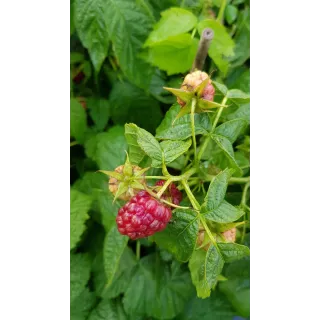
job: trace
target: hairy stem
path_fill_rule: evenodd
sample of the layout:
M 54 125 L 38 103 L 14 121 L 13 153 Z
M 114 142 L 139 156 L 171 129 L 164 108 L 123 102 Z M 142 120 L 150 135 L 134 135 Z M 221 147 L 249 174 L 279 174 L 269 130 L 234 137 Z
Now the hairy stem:
M 199 214 L 199 217 L 202 224 L 211 241 L 213 245 L 217 247 L 216 242 L 205 220 L 201 214 Z
M 249 183 L 248 181 L 244 187 L 244 188 L 241 200 L 241 204 L 240 205 L 245 209 L 247 207 L 246 202 L 247 193 L 250 186 L 250 180 Z M 241 244 L 242 242 L 243 244 L 245 235 L 246 229 L 246 224 L 243 225 L 241 240 Z M 245 223 L 246 217 L 246 211 L 244 210 L 245 214 L 244 212 L 243 220 Z
M 188 207 L 176 205 L 172 203 L 170 203 L 170 202 L 160 198 L 159 199 L 156 193 L 155 193 L 151 190 L 147 188 L 146 191 L 155 198 L 159 200 L 159 201 L 168 205 L 175 208 L 184 209 L 190 209 L 190 207 Z
M 157 197 L 160 198 L 161 198 L 162 195 L 165 191 L 169 185 L 172 181 L 171 179 L 168 179 L 164 184 L 157 194 Z
M 70 143 L 70 147 L 74 146 L 79 144 L 79 142 L 75 141 L 74 141 Z
M 244 206 L 246 205 L 246 198 L 248 190 L 250 186 L 250 181 L 248 181 L 244 187 L 244 188 L 241 201 L 241 205 Z
M 140 258 L 140 249 L 141 245 L 139 240 L 137 240 L 136 245 L 136 257 L 138 261 Z
M 182 184 L 184 188 L 191 203 L 195 210 L 199 211 L 200 209 L 200 205 L 194 196 L 186 180 L 182 180 Z
M 195 122 L 194 115 L 196 104 L 197 102 L 195 98 L 192 99 L 191 112 L 190 116 L 191 118 L 191 125 L 192 137 L 194 149 L 194 159 L 196 160 L 197 156 L 196 158 L 197 149 L 196 145 L 195 128 Z
M 207 56 L 209 47 L 212 40 L 214 36 L 214 31 L 210 28 L 205 28 L 202 33 L 198 48 L 198 49 L 191 71 L 192 72 L 196 70 L 202 70 Z
M 194 196 L 192 192 L 189 187 L 189 186 L 186 180 L 182 180 L 182 183 L 189 199 L 191 203 L 195 210 L 200 211 L 200 205 Z M 214 246 L 216 246 L 216 242 L 205 220 L 203 216 L 199 213 L 198 216 L 200 220 L 210 239 Z
M 223 24 L 224 12 L 227 4 L 227 0 L 222 0 L 221 3 L 221 4 L 217 18 L 218 21 L 222 24 Z

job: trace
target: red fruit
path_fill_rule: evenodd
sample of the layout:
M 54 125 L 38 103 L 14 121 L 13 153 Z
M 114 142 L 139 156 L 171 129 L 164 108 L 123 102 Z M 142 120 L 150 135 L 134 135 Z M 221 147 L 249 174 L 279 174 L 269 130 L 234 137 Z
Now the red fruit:
M 85 74 L 81 71 L 73 77 L 73 81 L 78 84 L 85 78 Z
M 118 214 L 116 219 L 118 230 L 121 234 L 129 236 L 133 240 L 150 236 L 164 229 L 171 218 L 172 214 L 170 208 L 162 204 L 157 200 L 151 196 L 145 191 L 140 191 L 138 194 L 131 198 L 132 199 L 119 209 Z
M 179 191 L 174 183 L 171 183 L 167 189 L 163 194 L 161 197 L 163 199 L 167 201 L 171 202 L 176 205 L 179 205 L 182 199 L 182 193 Z M 156 186 L 163 186 L 165 182 L 165 180 L 160 180 L 156 182 Z

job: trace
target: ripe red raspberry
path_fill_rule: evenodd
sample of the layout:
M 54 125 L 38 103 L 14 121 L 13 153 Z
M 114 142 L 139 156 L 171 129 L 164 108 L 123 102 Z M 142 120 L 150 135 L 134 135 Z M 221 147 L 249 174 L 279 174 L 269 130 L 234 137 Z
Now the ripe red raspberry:
M 158 232 L 164 229 L 171 218 L 172 213 L 170 208 L 162 204 L 145 191 L 140 191 L 138 194 L 131 198 L 132 199 L 119 209 L 118 214 L 116 219 L 118 230 L 121 234 L 129 236 L 133 240 L 150 236 L 156 232 Z
M 179 205 L 182 199 L 182 193 L 179 191 L 174 183 L 171 183 L 167 189 L 163 194 L 161 197 L 163 199 L 172 203 L 176 205 Z M 156 186 L 163 186 L 165 182 L 165 180 L 160 180 L 156 182 Z

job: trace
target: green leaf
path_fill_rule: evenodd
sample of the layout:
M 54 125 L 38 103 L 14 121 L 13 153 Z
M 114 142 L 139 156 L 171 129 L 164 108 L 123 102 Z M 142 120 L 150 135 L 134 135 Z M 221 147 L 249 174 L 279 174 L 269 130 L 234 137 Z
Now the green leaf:
M 248 123 L 246 120 L 242 119 L 235 119 L 230 121 L 229 121 L 222 124 L 215 129 L 214 134 L 226 137 L 231 143 L 234 143 L 239 135 L 246 127 Z
M 249 317 L 250 313 L 250 260 L 240 260 L 232 263 L 227 266 L 225 270 L 225 275 L 228 280 L 220 283 L 219 288 L 227 297 L 239 315 L 243 317 Z
M 190 115 L 186 115 L 182 117 L 175 121 L 174 126 L 172 124 L 180 110 L 180 106 L 178 104 L 174 104 L 169 110 L 166 114 L 164 118 L 159 126 L 156 131 L 156 138 L 161 139 L 165 139 L 184 140 L 192 136 L 191 127 L 191 122 Z M 210 130 L 211 126 L 210 119 L 207 113 L 203 113 L 199 114 L 195 114 L 195 131 L 196 135 L 201 134 L 207 134 Z
M 161 41 L 165 40 L 169 37 L 178 35 L 187 32 L 193 28 L 197 24 L 197 19 L 195 15 L 191 12 L 187 10 L 180 8 L 171 8 L 167 10 L 162 12 L 161 13 L 161 19 L 154 26 L 154 30 L 150 34 L 146 42 L 145 41 L 145 46 L 152 46 L 157 43 Z
M 113 281 L 110 286 L 107 286 L 107 277 L 105 273 L 103 253 L 103 249 L 99 247 L 93 261 L 92 266 L 92 284 L 96 295 L 102 298 L 111 299 L 116 297 L 125 292 L 129 281 L 131 280 L 132 272 L 136 263 L 136 257 L 130 248 L 126 247 L 121 257 L 118 268 L 114 276 Z M 102 248 L 103 246 L 104 238 L 102 242 Z
M 82 53 L 76 52 L 70 52 L 70 64 L 74 64 L 83 62 L 85 59 L 84 55 Z
M 239 260 L 250 255 L 250 251 L 248 247 L 246 246 L 235 243 L 217 243 L 219 249 L 221 254 L 223 257 L 225 262 L 232 262 L 238 260 Z
M 135 128 L 136 132 L 137 140 L 137 142 L 140 147 L 152 160 L 152 166 L 154 167 L 161 166 L 162 162 L 162 151 L 161 147 L 159 143 L 152 134 L 141 128 L 140 128 L 134 124 L 130 124 L 131 128 Z
M 126 248 L 129 238 L 120 234 L 116 226 L 113 226 L 107 235 L 105 239 L 103 252 L 105 273 L 106 273 L 108 281 L 108 285 L 112 284 L 113 278 L 119 265 L 119 262 L 125 248 Z
M 206 211 L 210 211 L 215 209 L 219 207 L 224 199 L 228 185 L 228 181 L 231 175 L 229 169 L 225 169 L 224 171 L 220 172 L 217 176 L 213 178 L 209 186 L 206 197 L 205 197 L 203 206 L 205 207 Z
M 214 290 L 209 298 L 203 300 L 196 297 L 193 298 L 186 304 L 184 312 L 178 316 L 176 320 L 232 320 L 232 319 L 236 320 L 236 318 L 232 318 L 235 314 L 231 304 L 221 292 Z
M 232 89 L 228 91 L 226 96 L 229 100 L 233 100 L 237 99 L 238 100 L 243 100 L 243 102 L 248 102 L 250 99 L 250 95 L 247 94 L 238 89 Z
M 88 318 L 88 320 L 127 320 L 127 317 L 120 302 L 118 301 L 116 302 L 111 300 L 105 299 L 104 299 L 100 301 L 100 302 L 97 306 L 90 314 Z
M 225 27 L 217 21 L 212 19 L 208 20 L 204 20 L 200 22 L 197 27 L 200 35 L 205 28 L 211 28 L 214 32 L 214 37 L 210 45 L 208 53 L 213 60 L 217 66 L 225 75 L 228 69 L 228 64 L 227 60 L 224 60 L 224 57 L 232 57 L 234 54 L 234 46 L 235 46 L 234 42 L 228 33 Z
M 72 187 L 84 193 L 91 195 L 93 199 L 92 209 L 98 212 L 101 212 L 101 221 L 106 230 L 110 230 L 115 223 L 115 219 L 117 215 L 119 209 L 122 205 L 120 201 L 113 202 L 113 196 L 110 192 L 108 188 L 108 177 L 100 173 L 94 172 L 86 172 L 82 178 L 76 181 Z
M 75 254 L 71 253 L 70 256 L 70 302 L 74 302 L 74 299 L 81 295 L 89 279 L 90 275 L 91 262 L 88 254 L 81 254 L 83 253 Z
M 139 52 L 151 29 L 152 21 L 134 1 L 130 0 L 105 0 L 104 2 L 107 9 L 105 14 L 105 18 L 108 23 L 107 27 L 109 36 L 113 44 L 115 54 L 120 64 L 121 69 L 128 79 L 137 86 L 145 89 L 149 88 L 154 70 L 148 63 L 139 57 Z
M 70 320 L 86 320 L 90 312 L 96 301 L 95 293 L 94 292 L 90 292 L 88 288 L 85 288 L 80 295 L 75 298 L 72 302 L 70 308 Z
M 233 89 L 238 89 L 246 93 L 250 94 L 250 68 L 244 65 L 232 70 L 228 76 L 225 80 L 228 87 L 228 88 Z
M 126 155 L 125 152 L 127 149 L 127 145 L 124 134 L 124 128 L 119 126 L 114 126 L 106 132 L 101 133 L 97 134 L 90 142 L 92 143 L 86 143 L 85 147 L 87 155 L 93 160 L 97 162 L 98 165 L 101 170 L 114 170 L 118 166 L 124 164 L 125 159 Z
M 230 109 L 226 116 L 226 119 L 229 120 L 233 120 L 239 118 L 241 118 L 247 121 L 248 122 L 250 122 L 250 103 L 243 103 L 245 104 L 241 104 L 233 110 L 233 112 L 229 112 L 232 111 L 231 108 Z
M 170 267 L 160 260 L 154 253 L 141 259 L 133 277 L 124 296 L 123 302 L 126 313 L 132 315 L 145 315 L 161 319 L 170 319 L 174 317 L 182 311 L 192 292 L 192 286 L 189 273 L 182 270 L 181 265 L 174 260 Z
M 87 98 L 87 105 L 89 112 L 90 115 L 95 124 L 95 128 L 99 131 L 103 131 L 107 124 L 109 119 L 110 113 L 110 106 L 108 101 L 104 99 L 89 98 L 88 100 Z
M 80 192 L 76 190 L 71 190 L 70 193 L 70 249 L 73 249 L 77 244 L 81 237 L 81 236 L 85 229 L 85 223 L 89 218 L 88 212 L 90 208 L 92 201 L 91 197 Z
M 125 135 L 127 142 L 129 146 L 129 151 L 130 159 L 131 163 L 138 165 L 142 161 L 145 156 L 144 152 L 139 145 L 137 141 L 138 137 L 137 136 L 138 127 L 134 124 L 125 124 Z
M 121 257 L 119 265 L 113 281 L 108 287 L 105 287 L 105 289 L 102 293 L 103 298 L 114 298 L 125 292 L 127 289 L 128 284 L 131 280 L 133 275 L 134 269 L 137 263 L 136 257 L 130 248 L 126 247 Z
M 208 251 L 202 250 L 198 250 L 193 253 L 189 262 L 189 267 L 191 274 L 192 281 L 196 288 L 198 297 L 203 299 L 209 297 L 211 292 L 212 287 L 217 283 L 217 279 L 222 271 L 224 263 L 223 259 L 221 255 L 215 246 L 210 245 Z
M 216 142 L 218 146 L 222 151 L 228 160 L 229 163 L 231 167 L 235 169 L 238 174 L 241 174 L 242 172 L 241 168 L 238 165 L 234 157 L 234 153 L 232 145 L 230 141 L 225 137 L 220 135 L 212 134 L 211 133 L 211 138 Z
M 239 208 L 237 208 L 233 206 L 226 201 L 224 200 L 219 207 L 213 210 L 207 211 L 203 206 L 201 211 L 205 218 L 211 221 L 217 222 L 220 223 L 229 223 L 238 220 L 245 213 Z
M 187 72 L 191 67 L 197 51 L 199 40 L 195 38 L 192 38 L 190 34 L 181 34 L 175 36 L 169 37 L 165 40 L 157 43 L 152 46 L 149 50 L 148 60 L 151 64 L 156 66 L 160 69 L 166 71 L 168 75 L 170 75 Z
M 171 163 L 173 161 L 184 153 L 190 148 L 190 147 L 192 143 L 190 138 L 189 140 L 185 141 L 178 141 L 171 140 L 161 141 L 160 145 L 163 151 L 165 162 L 167 164 Z
M 234 37 L 235 45 L 234 53 L 235 53 L 231 60 L 232 60 L 232 68 L 238 67 L 244 64 L 250 57 L 250 11 L 249 7 L 247 7 L 239 13 L 237 21 L 237 30 Z
M 87 127 L 86 113 L 81 104 L 75 99 L 71 99 L 70 102 L 70 136 L 74 137 L 79 143 L 83 143 L 84 141 L 84 137 Z
M 109 23 L 106 17 L 108 10 L 108 8 L 105 1 L 101 0 L 75 0 L 74 7 L 74 16 L 77 33 L 84 47 L 88 49 L 90 56 L 96 72 L 99 72 L 103 62 L 107 55 L 109 44 L 109 39 L 107 31 L 107 24 Z
M 152 238 L 160 247 L 165 249 L 172 253 L 178 261 L 187 262 L 192 254 L 195 247 L 198 233 L 198 220 L 195 215 L 195 211 L 184 209 L 178 209 L 174 211 L 173 216 L 170 222 L 165 229 L 161 232 L 155 233 Z
M 217 92 L 218 93 L 223 94 L 221 95 L 226 96 L 228 91 L 228 89 L 224 84 L 214 81 L 212 81 L 212 83 L 214 86 Z
M 145 91 L 127 82 L 116 82 L 113 86 L 111 90 L 109 99 L 112 106 L 112 119 L 114 123 L 122 125 L 126 123 L 134 123 L 138 126 L 143 128 L 148 131 L 153 131 L 159 124 L 163 115 L 158 101 L 150 96 L 146 95 Z
M 225 17 L 228 24 L 232 24 L 236 19 L 238 14 L 238 10 L 236 6 L 232 5 L 227 5 L 225 11 Z

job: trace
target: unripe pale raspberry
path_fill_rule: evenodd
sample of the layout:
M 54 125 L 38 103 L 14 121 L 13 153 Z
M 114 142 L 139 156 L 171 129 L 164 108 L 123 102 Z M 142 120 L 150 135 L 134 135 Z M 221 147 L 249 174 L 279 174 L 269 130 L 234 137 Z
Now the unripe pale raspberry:
M 163 194 L 161 197 L 163 199 L 172 203 L 176 205 L 179 205 L 182 200 L 182 193 L 179 191 L 174 183 L 171 183 L 167 189 Z M 156 186 L 163 186 L 166 181 L 164 180 L 160 180 L 156 182 Z
M 231 229 L 223 232 L 222 235 L 227 242 L 235 242 L 236 238 L 236 229 L 235 227 Z
M 140 190 L 132 189 L 134 188 L 129 188 L 127 192 L 119 196 L 119 199 L 124 200 L 126 201 L 131 199 L 133 195 L 137 194 Z M 119 182 L 116 178 L 112 177 L 110 177 L 109 184 L 109 189 L 112 194 L 115 195 L 118 189 Z M 118 166 L 114 171 L 121 174 L 123 173 L 124 165 L 120 165 L 122 166 Z M 133 174 L 141 170 L 141 168 L 135 165 L 132 165 L 132 168 Z M 141 183 L 144 183 L 145 181 L 146 180 L 142 180 Z
M 196 72 L 189 73 L 185 78 L 182 84 L 181 89 L 187 91 L 192 91 L 199 85 L 207 78 L 209 77 L 207 73 L 200 71 L 194 71 Z M 204 89 L 202 93 L 201 98 L 206 100 L 213 101 L 213 98 L 215 91 L 210 79 L 207 85 Z M 185 106 L 186 103 L 183 101 L 178 97 L 177 100 L 181 107 Z
M 200 230 L 198 233 L 197 240 L 197 244 L 199 247 L 203 245 L 205 236 L 205 232 L 204 230 Z M 210 245 L 210 243 L 209 243 L 203 247 L 202 248 L 202 249 L 207 251 L 209 249 Z
M 166 226 L 172 216 L 170 208 L 162 204 L 157 200 L 151 196 L 145 191 L 141 191 L 129 201 L 126 205 L 119 209 L 118 214 L 116 219 L 118 230 L 121 234 L 129 236 L 133 240 L 150 236 L 157 232 L 162 231 Z

